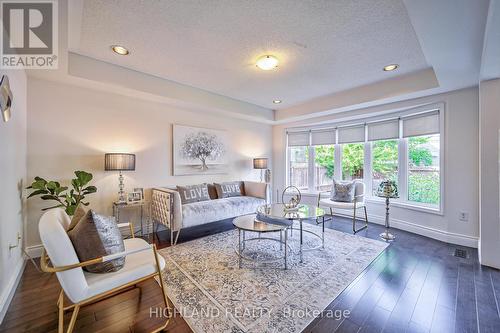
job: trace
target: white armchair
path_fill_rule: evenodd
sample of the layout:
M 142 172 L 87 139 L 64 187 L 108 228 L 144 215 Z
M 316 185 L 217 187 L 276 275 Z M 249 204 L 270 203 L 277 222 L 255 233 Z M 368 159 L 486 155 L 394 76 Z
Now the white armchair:
M 39 232 L 44 248 L 41 259 L 41 267 L 44 272 L 55 273 L 62 288 L 57 303 L 59 311 L 59 323 L 58 332 L 62 333 L 64 329 L 64 312 L 73 309 L 73 313 L 66 332 L 72 332 L 81 306 L 87 305 L 114 295 L 127 288 L 135 286 L 139 282 L 158 276 L 165 306 L 170 310 L 161 273 L 165 266 L 165 261 L 157 252 L 156 247 L 139 238 L 132 238 L 124 240 L 125 251 L 89 260 L 84 262 L 80 262 L 66 230 L 70 223 L 70 217 L 60 208 L 50 210 L 44 213 L 39 222 Z M 99 274 L 86 272 L 82 267 L 115 259 L 120 257 L 126 257 L 125 265 L 119 271 Z M 64 307 L 64 293 L 73 304 Z M 120 223 L 119 227 L 131 227 L 130 223 Z M 170 318 L 166 322 L 162 329 L 166 327 Z
M 363 182 L 359 181 L 355 183 L 354 201 L 350 202 L 339 202 L 331 200 L 331 198 L 322 198 L 321 195 L 331 191 L 320 192 L 318 195 L 318 201 L 317 203 L 318 207 L 325 207 L 330 209 L 330 213 L 333 220 L 334 209 L 353 210 L 353 233 L 356 233 L 368 227 L 368 220 L 366 207 L 365 202 L 365 186 Z M 365 220 L 365 225 L 357 230 L 356 227 L 356 211 L 361 208 L 365 209 L 364 210 Z

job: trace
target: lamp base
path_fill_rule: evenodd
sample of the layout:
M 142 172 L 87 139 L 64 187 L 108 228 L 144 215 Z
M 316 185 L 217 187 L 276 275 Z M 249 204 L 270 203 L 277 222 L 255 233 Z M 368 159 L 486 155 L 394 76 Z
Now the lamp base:
M 386 241 L 393 241 L 396 237 L 392 234 L 387 231 L 384 232 L 379 235 L 379 236 Z
M 117 203 L 121 203 L 122 204 L 127 202 L 125 197 L 124 186 L 124 178 L 121 171 L 119 173 L 119 193 L 118 191 L 119 197 Z

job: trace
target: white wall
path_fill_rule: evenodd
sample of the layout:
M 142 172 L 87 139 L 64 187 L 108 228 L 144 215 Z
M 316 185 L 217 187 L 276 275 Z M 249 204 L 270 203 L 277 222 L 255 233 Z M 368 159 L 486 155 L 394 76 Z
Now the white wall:
M 65 182 L 72 178 L 72 172 L 79 169 L 91 172 L 94 176 L 93 184 L 97 186 L 99 192 L 89 197 L 90 207 L 105 214 L 111 214 L 111 202 L 117 199 L 118 183 L 118 174 L 113 172 L 104 172 L 104 152 L 131 152 L 136 154 L 136 172 L 124 172 L 126 191 L 136 187 L 149 187 L 243 179 L 259 179 L 260 173 L 252 168 L 252 157 L 271 157 L 271 149 L 272 129 L 270 125 L 237 119 L 210 113 L 188 111 L 151 101 L 114 94 L 30 77 L 28 84 L 28 178 L 30 182 L 36 175 Z M 172 176 L 172 124 L 179 124 L 227 130 L 230 136 L 232 156 L 227 175 L 186 176 Z M 49 204 L 39 199 L 30 199 L 28 203 L 28 245 L 33 247 L 40 243 L 37 227 L 41 209 Z
M 444 215 L 440 215 L 393 206 L 391 210 L 391 217 L 392 225 L 399 228 L 449 242 L 477 247 L 478 229 L 478 149 L 478 87 L 447 93 L 370 108 L 353 111 L 349 115 L 371 114 L 385 110 L 396 110 L 424 104 L 445 102 L 444 169 Z M 276 188 L 283 190 L 285 182 L 285 129 L 291 125 L 282 125 L 273 127 L 273 182 L 275 186 L 274 192 L 276 196 Z M 370 221 L 383 224 L 385 211 L 383 203 L 368 203 L 368 209 Z M 292 126 L 303 126 L 313 123 L 329 123 L 341 120 L 344 114 L 339 114 L 295 123 Z M 469 212 L 469 222 L 462 222 L 458 220 L 460 211 Z M 316 196 L 305 199 L 312 203 L 316 203 Z
M 9 250 L 9 244 L 16 245 L 18 232 L 23 237 L 23 228 L 25 216 L 24 199 L 24 188 L 26 183 L 26 76 L 23 70 L 13 70 L 11 71 L 0 71 L 0 75 L 8 75 L 13 94 L 12 117 L 10 121 L 6 123 L 0 118 L 0 222 L 0 322 L 2 321 L 24 265 L 21 250 L 23 239 L 17 248 Z
M 500 268 L 500 233 L 499 202 L 500 198 L 499 191 L 499 169 L 500 157 L 499 153 L 500 145 L 500 79 L 485 81 L 481 82 L 480 87 L 480 159 L 480 235 L 479 252 L 481 264 Z

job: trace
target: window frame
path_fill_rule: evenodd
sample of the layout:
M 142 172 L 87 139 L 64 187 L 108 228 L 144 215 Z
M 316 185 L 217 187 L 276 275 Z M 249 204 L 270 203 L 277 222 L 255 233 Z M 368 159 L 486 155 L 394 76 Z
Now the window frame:
M 391 205 L 434 214 L 444 215 L 445 203 L 445 137 L 445 119 L 446 111 L 444 102 L 440 102 L 421 106 L 408 108 L 402 111 L 395 112 L 390 110 L 383 112 L 378 116 L 369 118 L 360 118 L 356 120 L 348 122 L 340 122 L 328 124 L 333 128 L 340 126 L 348 126 L 365 122 L 378 120 L 396 116 L 400 118 L 400 131 L 398 141 L 398 178 L 400 198 L 391 200 Z M 440 145 L 439 158 L 440 196 L 439 205 L 420 203 L 408 200 L 408 138 L 403 138 L 402 133 L 402 121 L 401 117 L 408 115 L 431 111 L 432 110 L 439 110 L 439 125 Z M 366 201 L 379 204 L 385 204 L 385 200 L 373 195 L 372 180 L 372 142 L 367 140 L 367 128 L 365 125 L 364 160 L 363 181 L 366 187 Z M 321 191 L 315 190 L 315 149 L 309 149 L 308 173 L 308 190 L 303 193 L 306 196 L 315 196 Z M 338 130 L 336 130 L 336 138 L 334 146 L 334 179 L 342 179 L 342 166 L 343 144 L 338 144 Z M 287 187 L 290 183 L 289 154 L 287 138 L 285 144 L 286 177 L 285 182 Z M 288 129 L 285 129 L 285 138 L 287 137 Z M 314 148 L 310 141 L 309 147 Z M 312 128 L 305 129 L 311 131 Z

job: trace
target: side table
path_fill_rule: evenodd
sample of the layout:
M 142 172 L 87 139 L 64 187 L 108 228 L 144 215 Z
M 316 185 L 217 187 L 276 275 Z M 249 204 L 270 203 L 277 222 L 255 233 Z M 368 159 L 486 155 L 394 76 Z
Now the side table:
M 149 238 L 152 232 L 149 208 L 150 207 L 149 203 L 142 201 L 144 202 L 126 203 L 113 202 L 113 215 L 116 219 L 116 223 L 121 223 L 120 219 L 122 214 L 121 210 L 128 209 L 139 209 L 140 213 L 140 236 L 144 239 L 144 221 L 146 228 L 146 233 Z

